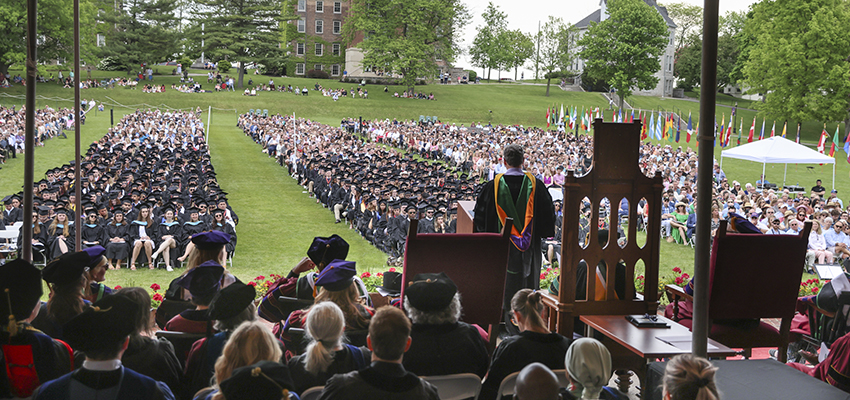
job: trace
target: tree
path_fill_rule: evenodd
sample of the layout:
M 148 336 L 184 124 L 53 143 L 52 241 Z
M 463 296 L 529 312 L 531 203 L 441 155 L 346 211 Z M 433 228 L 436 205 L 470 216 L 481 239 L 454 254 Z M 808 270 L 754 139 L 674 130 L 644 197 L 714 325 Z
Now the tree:
M 73 56 L 73 13 L 72 2 L 59 0 L 39 0 L 38 5 L 37 28 L 38 41 L 37 46 L 37 61 L 44 62 L 61 58 L 69 58 Z M 25 0 L 5 0 L 0 3 L 0 60 L 0 73 L 8 74 L 8 68 L 15 63 L 22 63 L 26 60 L 27 12 L 27 5 Z M 90 45 L 94 35 L 86 36 L 94 24 L 92 19 L 94 7 L 89 0 L 80 0 L 80 7 L 81 46 Z
M 699 37 L 701 37 L 703 18 L 703 8 L 699 6 L 683 3 L 672 3 L 664 5 L 670 17 L 677 24 L 676 39 L 676 48 L 677 52 L 688 44 L 691 37 L 695 34 Z
M 459 0 L 352 0 L 350 8 L 350 17 L 343 28 L 350 43 L 358 32 L 365 33 L 363 41 L 356 45 L 364 51 L 363 64 L 377 66 L 401 75 L 399 84 L 412 88 L 418 78 L 436 76 L 439 71 L 437 59 L 451 62 L 460 51 L 459 44 L 462 29 L 469 19 L 469 13 L 464 4 Z
M 737 72 L 739 68 L 739 56 L 741 45 L 740 37 L 743 26 L 743 13 L 730 12 L 720 18 L 720 25 L 718 41 L 717 72 L 716 89 L 718 90 L 730 84 L 735 84 L 741 79 Z M 674 75 L 680 79 L 678 85 L 686 89 L 690 89 L 701 84 L 702 38 L 700 32 L 694 31 L 686 41 L 685 46 L 677 51 L 677 60 L 674 66 Z
M 641 0 L 610 0 L 608 4 L 609 18 L 598 23 L 592 23 L 585 34 L 577 44 L 582 47 L 580 55 L 585 61 L 585 72 L 589 77 L 605 81 L 619 92 L 619 108 L 623 107 L 624 98 L 631 95 L 633 88 L 645 90 L 655 87 L 659 79 L 653 75 L 661 69 L 659 58 L 667 44 L 669 34 L 666 23 L 654 7 L 649 6 Z
M 106 41 L 104 46 L 100 48 L 100 56 L 105 57 L 111 57 L 111 65 L 116 69 L 131 71 L 143 63 L 154 64 L 173 60 L 180 48 L 179 36 L 176 29 L 178 21 L 175 15 L 177 0 L 130 0 L 123 3 L 123 7 L 114 9 L 111 1 L 102 1 L 102 10 L 110 7 L 111 11 L 101 13 L 100 20 L 106 25 L 114 28 L 107 30 L 105 37 Z
M 499 69 L 500 64 L 505 57 L 501 54 L 504 49 L 502 41 L 507 30 L 506 14 L 500 11 L 499 8 L 490 2 L 482 15 L 485 22 L 483 26 L 477 27 L 478 32 L 474 38 L 472 46 L 469 51 L 471 61 L 473 66 L 481 68 L 487 71 L 487 79 L 490 80 L 490 70 L 494 68 Z
M 539 35 L 540 49 L 541 54 L 539 63 L 544 72 L 544 76 L 547 80 L 546 95 L 548 98 L 550 89 L 551 79 L 563 77 L 567 72 L 575 57 L 575 31 L 572 26 L 565 25 L 561 18 L 549 16 L 548 20 L 544 25 Z
M 515 73 L 514 81 L 517 79 L 518 67 L 523 65 L 534 53 L 534 43 L 531 36 L 519 30 L 510 30 L 504 32 L 502 41 L 503 47 L 506 51 L 503 60 L 502 66 L 507 70 L 514 69 Z
M 189 35 L 194 47 L 189 52 L 194 56 L 204 51 L 206 57 L 215 62 L 229 63 L 234 62 L 239 63 L 238 74 L 238 87 L 242 89 L 245 70 L 248 62 L 267 63 L 279 63 L 285 52 L 280 49 L 282 10 L 280 0 L 196 0 L 201 7 Z M 204 46 L 201 47 L 201 24 L 204 24 Z
M 743 71 L 746 81 L 754 92 L 765 93 L 765 101 L 756 106 L 769 117 L 797 121 L 816 120 L 824 122 L 842 120 L 847 117 L 850 106 L 850 64 L 847 59 L 850 54 L 850 35 L 846 28 L 846 21 L 850 20 L 847 3 L 843 0 L 790 0 L 784 1 L 766 0 L 753 5 L 752 18 L 747 20 L 744 30 L 754 39 L 749 51 L 749 56 Z

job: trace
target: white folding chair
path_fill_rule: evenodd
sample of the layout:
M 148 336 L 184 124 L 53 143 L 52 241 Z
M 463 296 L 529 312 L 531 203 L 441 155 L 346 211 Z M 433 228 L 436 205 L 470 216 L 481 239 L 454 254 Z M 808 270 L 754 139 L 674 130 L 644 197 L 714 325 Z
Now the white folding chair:
M 17 240 L 20 232 L 16 229 L 8 229 L 0 230 L 0 252 L 13 256 L 17 253 Z
M 475 374 L 469 373 L 461 373 L 461 374 L 421 377 L 436 387 L 438 391 L 441 400 L 459 400 L 472 398 L 477 400 L 482 386 L 481 378 Z
M 319 386 L 313 387 L 308 389 L 301 394 L 300 397 L 301 400 L 317 400 L 320 396 L 324 387 L 325 386 Z
M 503 379 L 498 390 L 496 400 L 501 400 L 505 396 L 513 396 L 515 388 L 517 378 L 519 374 L 519 371 L 510 374 Z
M 23 223 L 23 221 L 17 221 L 12 224 L 12 228 L 13 227 L 17 229 L 20 229 L 22 227 Z

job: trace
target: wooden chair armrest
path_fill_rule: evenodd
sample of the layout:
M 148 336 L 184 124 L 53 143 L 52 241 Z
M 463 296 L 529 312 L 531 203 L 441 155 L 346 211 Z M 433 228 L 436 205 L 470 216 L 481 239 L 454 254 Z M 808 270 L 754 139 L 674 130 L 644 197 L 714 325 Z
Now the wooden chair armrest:
M 559 298 L 547 292 L 541 292 L 541 298 L 544 305 L 549 308 L 558 309 Z
M 665 292 L 669 294 L 673 299 L 671 300 L 677 300 L 680 298 L 687 300 L 693 301 L 693 296 L 686 293 L 683 288 L 677 285 L 669 284 L 665 286 Z

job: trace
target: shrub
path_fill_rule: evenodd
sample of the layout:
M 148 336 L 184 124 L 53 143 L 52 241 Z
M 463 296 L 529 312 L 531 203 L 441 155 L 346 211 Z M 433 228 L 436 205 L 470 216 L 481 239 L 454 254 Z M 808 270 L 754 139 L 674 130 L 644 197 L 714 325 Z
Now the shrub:
M 115 71 L 124 70 L 125 65 L 120 61 L 119 57 L 113 56 L 108 56 L 101 60 L 97 67 L 98 70 L 107 71 Z
M 218 71 L 221 73 L 228 73 L 231 68 L 231 64 L 227 61 L 226 60 L 222 60 L 217 63 Z
M 476 72 L 472 70 L 465 71 L 466 75 L 467 74 L 469 82 L 470 81 L 475 81 L 477 77 L 477 73 Z
M 306 76 L 307 78 L 328 79 L 330 75 L 326 72 L 321 70 L 316 70 L 312 69 L 307 71 Z

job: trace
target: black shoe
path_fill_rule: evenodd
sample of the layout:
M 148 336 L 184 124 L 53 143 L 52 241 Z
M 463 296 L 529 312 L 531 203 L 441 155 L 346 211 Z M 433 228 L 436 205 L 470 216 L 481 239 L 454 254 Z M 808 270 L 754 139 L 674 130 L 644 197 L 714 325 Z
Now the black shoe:
M 335 223 L 337 224 L 341 222 L 341 220 L 340 219 L 336 219 Z

